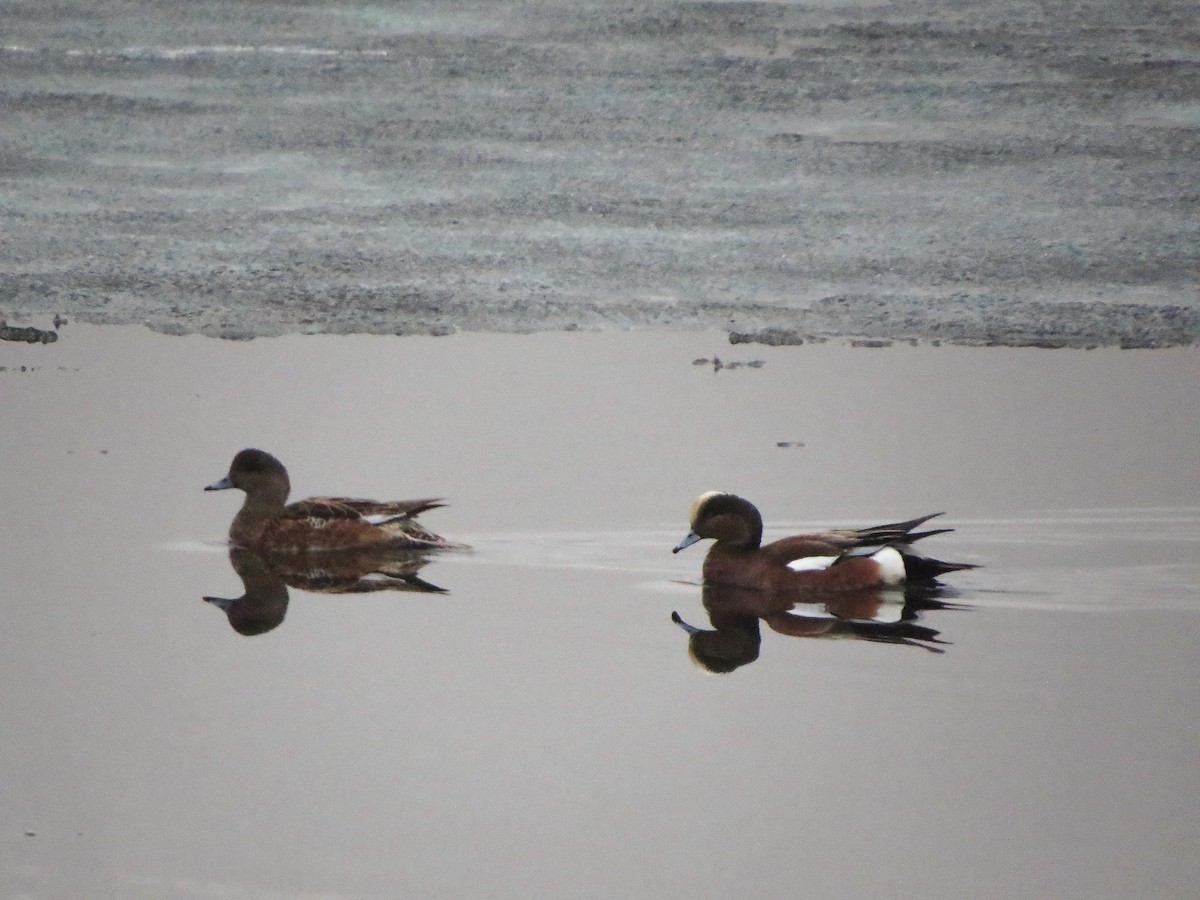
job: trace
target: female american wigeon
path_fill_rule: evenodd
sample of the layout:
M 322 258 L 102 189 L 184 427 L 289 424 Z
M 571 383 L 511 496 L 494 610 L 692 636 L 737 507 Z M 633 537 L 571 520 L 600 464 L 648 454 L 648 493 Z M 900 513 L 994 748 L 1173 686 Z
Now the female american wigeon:
M 417 573 L 429 559 L 429 554 L 416 550 L 396 550 L 385 547 L 316 554 L 272 554 L 266 557 L 246 548 L 234 547 L 229 550 L 230 563 L 244 585 L 244 594 L 236 598 L 205 596 L 204 600 L 224 611 L 233 630 L 247 637 L 262 634 L 279 626 L 285 618 L 290 600 L 288 588 L 293 587 L 312 593 L 345 594 L 392 591 L 445 594 L 445 590 L 420 578 Z
M 716 539 L 705 559 L 702 571 L 704 583 L 774 592 L 828 592 L 855 591 L 913 583 L 929 583 L 948 572 L 976 567 L 970 564 L 951 563 L 915 554 L 910 545 L 919 539 L 952 530 L 947 528 L 914 533 L 915 528 L 938 514 L 865 529 L 844 529 L 789 537 L 762 545 L 763 521 L 758 509 L 751 502 L 730 493 L 710 491 L 697 498 L 692 507 L 689 533 L 674 549 L 675 553 L 705 538 Z
M 443 506 L 440 498 L 389 502 L 337 497 L 315 497 L 285 505 L 290 488 L 287 470 L 280 461 L 270 454 L 256 449 L 245 449 L 235 455 L 226 478 L 207 486 L 204 490 L 241 489 L 246 493 L 245 501 L 230 526 L 229 537 L 232 544 L 262 553 L 299 553 L 385 546 L 392 548 L 433 548 L 454 546 L 417 523 L 416 516 L 427 510 Z

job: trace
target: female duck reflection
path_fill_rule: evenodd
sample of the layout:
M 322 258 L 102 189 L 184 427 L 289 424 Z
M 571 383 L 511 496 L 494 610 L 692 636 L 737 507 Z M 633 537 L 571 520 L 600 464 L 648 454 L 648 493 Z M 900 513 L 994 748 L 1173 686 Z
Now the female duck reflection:
M 231 563 L 246 587 L 244 595 L 237 599 L 204 598 L 224 609 L 232 626 L 242 634 L 260 634 L 277 626 L 285 616 L 288 600 L 287 586 L 324 593 L 353 593 L 382 590 L 398 590 L 445 594 L 444 590 L 417 577 L 416 572 L 429 561 L 428 550 L 463 549 L 428 530 L 416 521 L 418 514 L 444 505 L 440 500 L 378 501 L 339 497 L 317 497 L 286 504 L 290 484 L 286 467 L 270 453 L 247 448 L 235 455 L 227 475 L 204 490 L 242 489 L 247 496 L 229 529 Z
M 407 550 L 384 552 L 376 550 L 324 553 L 318 558 L 308 555 L 300 557 L 273 556 L 265 557 L 245 548 L 232 547 L 229 552 L 230 562 L 245 587 L 243 595 L 236 598 L 206 597 L 202 598 L 224 611 L 232 628 L 246 637 L 266 633 L 281 624 L 286 614 L 289 601 L 288 586 L 309 592 L 339 594 L 372 592 L 385 590 L 437 594 L 446 594 L 446 590 L 420 578 L 417 573 L 431 558 L 424 552 Z
M 692 506 L 689 534 L 673 549 L 675 553 L 707 537 L 715 540 L 703 563 L 704 603 L 715 630 L 707 631 L 689 625 L 675 612 L 671 618 L 689 633 L 689 649 L 695 661 L 711 671 L 729 672 L 757 658 L 761 639 L 758 620 L 766 621 L 772 629 L 791 636 L 846 637 L 918 646 L 939 653 L 937 631 L 914 623 L 918 610 L 945 607 L 936 599 L 943 590 L 938 576 L 975 566 L 925 557 L 912 549 L 914 542 L 952 529 L 914 530 L 934 516 L 862 529 L 842 529 L 790 537 L 762 545 L 762 516 L 751 502 L 732 494 L 712 491 L 701 495 Z M 879 621 L 879 613 L 896 593 L 902 587 L 903 608 L 897 621 Z M 800 604 L 824 607 L 825 616 L 800 616 L 791 611 Z

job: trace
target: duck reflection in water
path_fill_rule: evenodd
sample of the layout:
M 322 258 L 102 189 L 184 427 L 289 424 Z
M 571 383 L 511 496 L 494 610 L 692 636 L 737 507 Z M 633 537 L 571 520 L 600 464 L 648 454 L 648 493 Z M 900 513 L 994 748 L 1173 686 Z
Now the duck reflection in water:
M 778 633 L 795 637 L 853 639 L 918 647 L 936 653 L 942 653 L 939 631 L 916 623 L 919 613 L 927 610 L 957 607 L 937 599 L 943 592 L 934 586 L 911 586 L 899 595 L 892 591 L 876 590 L 855 591 L 808 600 L 793 594 L 783 594 L 719 585 L 704 585 L 701 598 L 713 629 L 698 628 L 684 621 L 678 612 L 672 612 L 672 620 L 688 633 L 688 653 L 697 665 L 716 674 L 726 674 L 758 659 L 761 642 L 760 621 Z M 888 609 L 898 610 L 898 616 L 892 620 L 880 619 Z
M 387 590 L 445 595 L 446 590 L 418 577 L 417 572 L 430 561 L 430 555 L 419 551 L 370 549 L 356 551 L 328 552 L 317 555 L 265 557 L 245 548 L 231 548 L 229 555 L 231 565 L 245 586 L 243 595 L 236 598 L 204 597 L 203 599 L 224 611 L 232 628 L 240 634 L 250 636 L 266 633 L 281 624 L 287 612 L 290 587 L 314 593 L 337 594 L 367 593 Z
M 757 508 L 743 497 L 711 490 L 698 497 L 692 507 L 688 533 L 673 550 L 677 553 L 706 538 L 714 541 L 703 561 L 704 603 L 715 630 L 695 629 L 674 612 L 672 619 L 690 634 L 689 645 L 693 658 L 710 671 L 728 672 L 757 658 L 761 641 L 759 620 L 785 635 L 815 637 L 845 637 L 916 646 L 939 653 L 937 631 L 913 622 L 919 610 L 946 606 L 936 599 L 946 591 L 937 580 L 944 574 L 975 568 L 973 564 L 944 561 L 915 551 L 912 544 L 952 529 L 916 530 L 938 514 L 861 529 L 836 529 L 787 537 L 763 545 L 763 520 Z M 903 608 L 896 621 L 880 621 L 880 611 L 903 600 Z M 798 606 L 822 607 L 825 615 L 801 615 L 791 611 Z

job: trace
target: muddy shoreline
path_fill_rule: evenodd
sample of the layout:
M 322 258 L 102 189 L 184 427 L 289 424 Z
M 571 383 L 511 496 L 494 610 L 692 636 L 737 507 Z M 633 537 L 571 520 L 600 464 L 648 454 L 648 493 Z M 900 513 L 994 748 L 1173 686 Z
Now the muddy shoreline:
M 239 339 L 295 332 L 431 334 L 574 329 L 723 329 L 736 340 L 787 343 L 834 337 L 1036 346 L 1172 346 L 1200 340 L 1200 29 L 1190 0 L 1146 4 L 822 3 L 437 3 L 398 8 L 352 4 L 233 3 L 167 4 L 153 10 L 108 0 L 81 10 L 5 3 L 6 34 L 0 52 L 0 175 L 6 229 L 0 244 L 0 319 L 46 327 L 53 316 Z

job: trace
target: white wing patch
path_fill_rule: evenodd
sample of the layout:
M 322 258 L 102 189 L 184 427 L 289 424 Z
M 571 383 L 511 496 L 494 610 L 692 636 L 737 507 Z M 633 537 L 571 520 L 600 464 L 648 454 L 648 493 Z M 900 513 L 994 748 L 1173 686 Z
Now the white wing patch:
M 798 572 L 815 571 L 822 571 L 829 568 L 839 556 L 810 556 L 791 561 L 786 565 L 790 570 Z
M 906 576 L 906 571 L 903 558 L 899 551 L 892 547 L 886 547 L 870 556 L 880 567 L 880 575 L 884 585 L 896 585 L 904 583 Z
M 898 623 L 903 621 L 904 602 L 902 593 L 890 592 L 882 592 L 878 595 L 884 600 L 871 618 L 871 621 L 886 623 Z
M 903 558 L 899 551 L 891 547 L 886 547 L 869 554 L 869 558 L 875 561 L 880 567 L 880 579 L 884 585 L 890 586 L 904 583 L 906 579 L 906 572 Z M 797 572 L 817 572 L 826 570 L 842 557 L 836 556 L 811 556 L 791 561 L 786 566 L 791 570 Z M 851 552 L 847 555 L 863 555 Z
M 398 519 L 405 517 L 401 514 L 393 514 L 381 514 L 365 515 L 360 517 L 372 525 L 379 525 Z

